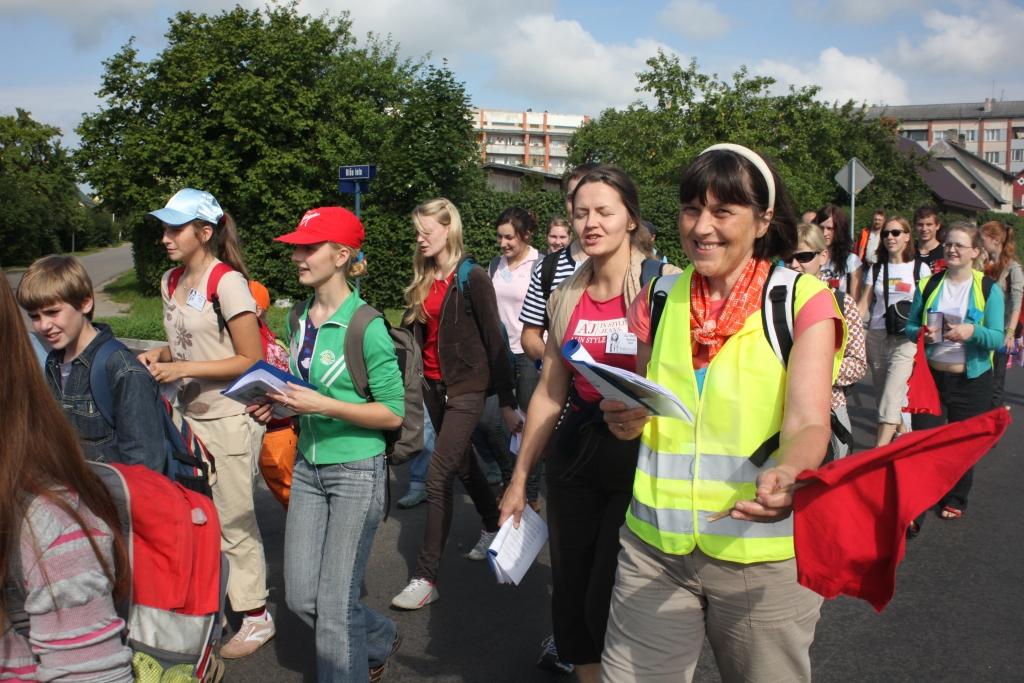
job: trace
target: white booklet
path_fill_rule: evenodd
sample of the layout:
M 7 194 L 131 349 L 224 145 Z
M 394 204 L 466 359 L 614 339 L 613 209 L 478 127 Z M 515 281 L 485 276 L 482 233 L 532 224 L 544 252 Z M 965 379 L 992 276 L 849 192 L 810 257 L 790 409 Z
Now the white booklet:
M 226 396 L 246 405 L 259 402 L 267 399 L 267 394 L 271 392 L 280 393 L 286 388 L 289 382 L 315 390 L 314 386 L 289 373 L 274 367 L 261 360 L 253 365 L 230 386 L 221 392 Z M 287 418 L 296 415 L 295 411 L 288 407 L 278 403 L 273 403 L 273 414 L 275 418 Z
M 562 354 L 591 384 L 606 399 L 620 401 L 630 407 L 644 407 L 654 416 L 680 419 L 693 423 L 693 414 L 671 391 L 635 373 L 612 366 L 596 362 L 586 349 L 576 340 L 570 340 L 563 345 Z
M 488 560 L 497 577 L 498 582 L 502 584 L 519 584 L 547 541 L 548 531 L 546 523 L 531 507 L 525 506 L 518 529 L 513 526 L 513 518 L 509 517 L 502 526 L 488 549 Z

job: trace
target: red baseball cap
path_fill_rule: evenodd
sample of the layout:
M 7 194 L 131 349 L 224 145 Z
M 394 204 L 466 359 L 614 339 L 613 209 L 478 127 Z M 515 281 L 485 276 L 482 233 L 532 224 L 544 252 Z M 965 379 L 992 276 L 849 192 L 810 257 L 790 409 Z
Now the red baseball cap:
M 365 236 L 365 230 L 360 220 L 353 213 L 342 207 L 319 207 L 307 211 L 300 221 L 295 231 L 276 237 L 275 241 L 296 245 L 307 245 L 328 242 L 338 243 L 358 250 Z

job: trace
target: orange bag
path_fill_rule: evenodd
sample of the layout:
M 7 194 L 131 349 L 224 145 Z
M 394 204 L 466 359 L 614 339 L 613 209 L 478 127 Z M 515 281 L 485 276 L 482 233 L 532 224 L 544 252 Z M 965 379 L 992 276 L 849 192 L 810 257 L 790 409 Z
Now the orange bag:
M 268 430 L 264 436 L 259 459 L 259 465 L 260 471 L 268 487 L 275 497 L 287 510 L 290 494 L 290 489 L 297 448 L 297 432 L 292 423 L 282 427 Z

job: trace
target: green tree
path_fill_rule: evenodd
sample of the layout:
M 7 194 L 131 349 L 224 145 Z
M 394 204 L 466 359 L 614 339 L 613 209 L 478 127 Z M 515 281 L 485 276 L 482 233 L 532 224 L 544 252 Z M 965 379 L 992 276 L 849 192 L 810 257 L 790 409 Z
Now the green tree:
M 138 280 L 154 289 L 166 262 L 157 240 L 159 226 L 143 219 L 145 212 L 161 205 L 175 190 L 191 185 L 211 191 L 238 222 L 251 271 L 274 291 L 299 292 L 286 249 L 271 238 L 293 227 L 308 207 L 351 202 L 337 194 L 338 165 L 376 162 L 379 175 L 366 199 L 369 261 L 383 247 L 411 253 L 412 231 L 385 237 L 420 199 L 477 185 L 479 172 L 472 161 L 475 150 L 464 88 L 447 69 L 401 59 L 394 43 L 372 37 L 357 46 L 347 15 L 303 16 L 292 3 L 254 11 L 239 7 L 215 15 L 180 12 L 170 21 L 166 46 L 152 61 L 141 61 L 132 41 L 105 62 L 101 110 L 85 117 L 78 130 L 83 144 L 75 158 L 82 175 L 101 193 L 108 208 L 132 223 Z M 380 275 L 366 284 L 391 290 L 402 285 Z
M 67 153 L 60 144 L 60 129 L 33 120 L 29 113 L 19 108 L 14 116 L 0 116 L 0 207 L 0 263 L 5 266 L 28 263 L 36 257 L 70 247 L 71 235 L 76 228 L 81 228 L 82 215 L 77 205 L 78 191 L 75 185 L 75 174 Z
M 682 169 L 705 147 L 718 142 L 736 142 L 757 150 L 773 160 L 800 209 L 816 208 L 827 202 L 846 203 L 850 200 L 832 178 L 851 156 L 856 156 L 872 170 L 876 178 L 858 197 L 859 205 L 897 207 L 913 206 L 929 197 L 927 189 L 915 171 L 915 163 L 897 151 L 894 130 L 880 121 L 867 119 L 863 108 L 852 104 L 828 104 L 817 101 L 819 87 L 790 88 L 786 94 L 772 94 L 775 79 L 752 75 L 743 67 L 728 81 L 701 72 L 695 60 L 684 68 L 676 57 L 660 52 L 647 61 L 647 70 L 639 74 L 638 91 L 650 95 L 654 105 L 635 103 L 622 110 L 609 109 L 580 129 L 573 138 L 570 159 L 574 164 L 589 160 L 617 163 L 633 175 L 648 193 L 658 186 L 674 186 Z

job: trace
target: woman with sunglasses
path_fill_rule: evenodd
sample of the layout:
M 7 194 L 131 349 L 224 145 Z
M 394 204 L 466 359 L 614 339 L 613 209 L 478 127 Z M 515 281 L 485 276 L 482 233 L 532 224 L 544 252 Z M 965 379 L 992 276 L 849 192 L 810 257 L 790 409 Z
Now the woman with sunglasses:
M 903 431 L 902 410 L 908 382 L 913 366 L 915 345 L 907 339 L 899 325 L 900 321 L 906 319 L 906 302 L 912 301 L 915 284 L 922 278 L 931 274 L 929 268 L 917 256 L 909 222 L 901 216 L 888 220 L 882 230 L 876 263 L 872 267 L 868 281 L 860 296 L 859 308 L 862 318 L 870 314 L 867 337 L 867 356 L 871 371 L 878 407 L 877 447 L 889 443 L 897 433 Z
M 981 226 L 981 239 L 986 257 L 985 274 L 999 284 L 1004 296 L 1005 310 L 1004 343 L 993 355 L 993 378 L 992 407 L 1003 405 L 1005 378 L 1008 354 L 1012 352 L 1024 293 L 1024 272 L 1015 257 L 1015 242 L 1013 228 L 999 221 L 989 221 Z
M 921 280 L 916 290 L 906 328 L 906 338 L 915 340 L 924 332 L 928 361 L 946 416 L 915 415 L 915 428 L 927 428 L 972 417 L 990 409 L 993 388 L 992 353 L 1004 343 L 1004 299 L 1002 290 L 979 269 L 984 260 L 981 233 L 972 223 L 958 222 L 949 226 L 943 246 L 947 269 L 941 273 Z M 944 519 L 958 519 L 965 513 L 973 476 L 972 469 L 967 471 L 940 503 L 940 516 Z
M 839 291 L 830 283 L 840 305 L 849 330 L 847 344 L 837 378 L 832 386 L 831 411 L 847 431 L 852 429 L 847 409 L 846 388 L 860 380 L 867 372 L 867 363 L 862 319 L 855 300 L 850 294 Z M 829 258 L 829 253 L 822 229 L 816 224 L 802 223 L 797 226 L 798 245 L 796 250 L 787 261 L 788 268 L 819 278 Z M 831 450 L 836 459 L 848 455 L 849 445 L 842 443 L 833 432 Z

